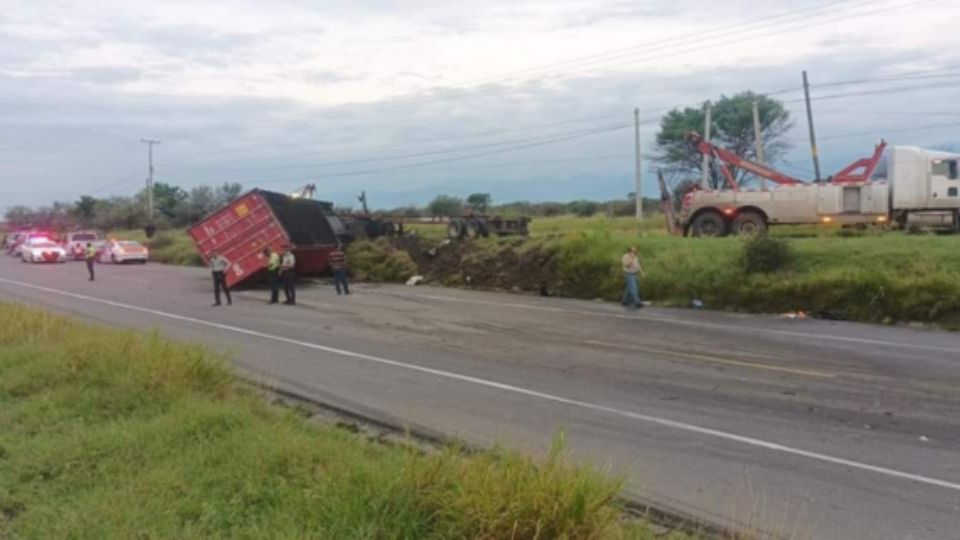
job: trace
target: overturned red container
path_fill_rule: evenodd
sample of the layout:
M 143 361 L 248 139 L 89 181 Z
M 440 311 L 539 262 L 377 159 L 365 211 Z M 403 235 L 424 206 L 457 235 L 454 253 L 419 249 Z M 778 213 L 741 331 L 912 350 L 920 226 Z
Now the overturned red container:
M 262 253 L 265 246 L 281 253 L 285 245 L 293 245 L 297 275 L 317 274 L 327 268 L 329 255 L 339 243 L 347 240 L 347 232 L 334 211 L 332 203 L 288 196 L 283 194 L 255 189 L 238 198 L 192 227 L 188 231 L 204 261 L 208 263 L 214 251 L 225 257 L 231 263 L 226 273 L 227 286 L 231 287 L 262 278 L 266 271 L 267 260 Z

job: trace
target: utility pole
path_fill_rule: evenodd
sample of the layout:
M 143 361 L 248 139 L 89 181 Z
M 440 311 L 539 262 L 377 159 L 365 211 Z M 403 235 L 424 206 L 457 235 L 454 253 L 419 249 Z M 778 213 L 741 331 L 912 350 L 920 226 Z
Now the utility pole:
M 642 161 L 639 114 L 639 108 L 635 108 L 634 112 L 635 134 L 635 192 L 636 218 L 638 221 L 642 219 Z
M 148 162 L 149 166 L 148 171 L 149 172 L 146 186 L 147 192 L 147 209 L 148 219 L 151 225 L 154 219 L 154 176 L 153 153 L 153 146 L 161 144 L 161 140 L 141 139 L 141 142 L 148 145 Z
M 818 183 L 821 181 L 821 175 L 820 166 L 815 134 L 809 89 L 809 85 L 807 72 L 805 69 L 802 73 L 804 94 L 805 100 L 809 131 L 811 152 L 814 166 L 815 178 Z
M 705 105 L 705 117 L 704 140 L 709 143 L 711 138 L 712 116 L 712 104 L 708 101 Z M 702 169 L 701 188 L 707 188 L 709 173 L 709 156 L 705 153 L 702 158 Z
M 755 152 L 757 160 L 761 165 L 766 165 L 764 147 L 762 137 L 762 132 L 759 111 L 758 99 L 754 99 L 752 102 L 752 112 L 755 141 Z M 767 189 L 766 178 L 761 176 L 761 188 L 764 192 Z

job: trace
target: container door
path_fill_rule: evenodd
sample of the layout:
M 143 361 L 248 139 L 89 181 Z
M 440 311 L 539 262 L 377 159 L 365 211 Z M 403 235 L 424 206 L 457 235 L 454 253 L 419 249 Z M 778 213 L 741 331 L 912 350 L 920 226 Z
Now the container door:
M 934 159 L 931 164 L 931 188 L 932 206 L 939 208 L 955 208 L 960 207 L 960 196 L 958 196 L 958 188 L 960 188 L 960 171 L 958 171 L 958 159 Z
M 861 208 L 860 187 L 843 187 L 843 213 L 851 213 L 855 214 L 861 212 Z

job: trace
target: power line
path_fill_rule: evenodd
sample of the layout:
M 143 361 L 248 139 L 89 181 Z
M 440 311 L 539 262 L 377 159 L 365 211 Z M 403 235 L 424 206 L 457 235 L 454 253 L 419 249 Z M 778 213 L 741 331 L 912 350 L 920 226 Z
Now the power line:
M 948 124 L 941 124 L 921 126 L 901 128 L 887 129 L 882 131 L 869 131 L 853 133 L 848 133 L 825 137 L 822 137 L 821 140 L 829 140 L 858 137 L 863 136 L 876 136 L 885 135 L 889 133 L 917 131 L 950 128 L 960 128 L 960 123 L 952 123 Z
M 534 142 L 553 139 L 559 136 L 576 135 L 582 133 L 591 133 L 597 129 L 601 129 L 608 126 L 593 126 L 581 130 L 552 133 L 530 138 L 507 140 L 477 145 L 454 147 L 414 153 L 368 158 L 363 158 L 299 164 L 251 168 L 218 169 L 214 172 L 250 172 L 312 168 L 322 168 L 339 165 L 391 161 L 436 155 L 441 155 L 453 153 L 466 152 L 482 148 L 489 148 Z M 642 123 L 647 124 L 657 121 L 657 119 L 647 119 Z
M 810 98 L 814 101 L 817 101 L 874 95 L 892 94 L 913 91 L 922 91 L 949 88 L 957 88 L 960 84 L 948 84 L 916 86 L 898 87 L 868 91 L 863 91 L 817 96 Z M 798 103 L 803 101 L 803 98 L 786 100 L 782 103 Z
M 664 43 L 681 40 L 688 44 L 708 41 L 727 34 L 734 33 L 738 34 L 739 38 L 719 43 L 712 43 L 702 46 L 682 50 L 672 54 L 649 56 L 641 60 L 647 60 L 691 52 L 720 45 L 735 43 L 757 38 L 775 35 L 788 31 L 792 31 L 849 19 L 863 17 L 890 10 L 898 9 L 933 0 L 920 0 L 905 4 L 900 4 L 866 12 L 859 12 L 825 21 L 820 21 L 813 25 L 805 25 L 757 35 L 742 36 L 743 32 L 733 32 L 732 29 L 741 26 L 753 26 L 751 31 L 760 30 L 771 25 L 762 25 L 758 26 L 754 23 L 765 20 L 780 18 L 828 6 L 851 2 L 855 0 L 840 1 L 803 9 L 776 16 L 758 19 L 735 25 L 722 27 L 715 30 L 639 45 L 628 49 L 644 49 L 648 52 L 671 48 Z M 365 106 L 368 113 L 381 108 L 413 104 L 418 102 L 431 101 L 464 94 L 472 90 L 474 95 L 480 95 L 486 92 L 479 88 L 461 87 L 432 92 L 427 94 L 418 93 L 385 100 Z M 808 19 L 822 17 L 846 9 L 879 3 L 875 1 L 861 2 L 848 6 L 844 6 L 839 9 L 803 16 L 798 19 Z M 704 39 L 702 36 L 711 32 L 719 35 Z M 779 25 L 794 19 L 788 19 L 775 24 Z M 501 87 L 495 87 L 487 89 L 499 91 Z M 611 53 L 602 53 L 594 56 L 608 55 Z M 528 68 L 534 70 L 539 68 Z M 331 116 L 328 112 L 327 117 Z
M 498 154 L 567 141 L 598 134 L 607 133 L 632 127 L 634 124 L 622 124 L 592 131 L 524 144 L 511 147 L 493 150 L 460 156 L 430 160 L 416 163 L 370 169 L 328 173 L 326 177 L 345 177 L 372 174 L 383 172 L 391 172 L 415 169 L 435 164 L 457 161 Z M 318 176 L 262 180 L 258 181 L 259 184 L 288 182 L 315 180 Z

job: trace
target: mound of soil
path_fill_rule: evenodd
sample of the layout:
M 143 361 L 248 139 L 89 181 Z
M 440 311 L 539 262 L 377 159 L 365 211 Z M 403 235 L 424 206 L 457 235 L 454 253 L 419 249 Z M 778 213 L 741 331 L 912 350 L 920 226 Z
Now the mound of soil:
M 531 240 L 515 239 L 486 242 L 435 240 L 412 236 L 391 239 L 391 246 L 406 251 L 416 264 L 426 283 L 477 288 L 533 292 L 546 295 L 554 287 L 556 271 L 553 253 L 538 244 L 525 244 Z

